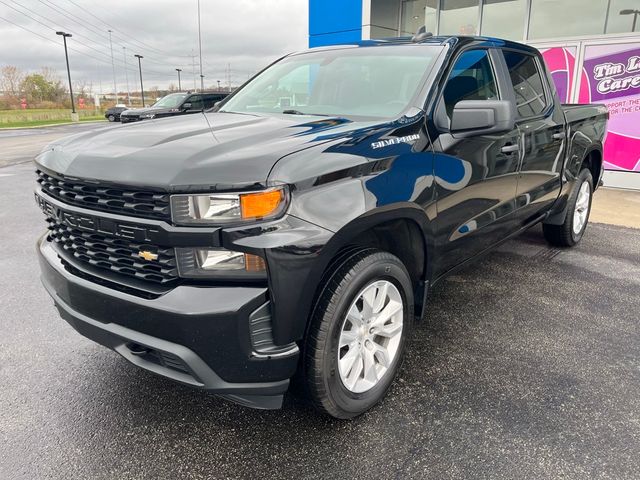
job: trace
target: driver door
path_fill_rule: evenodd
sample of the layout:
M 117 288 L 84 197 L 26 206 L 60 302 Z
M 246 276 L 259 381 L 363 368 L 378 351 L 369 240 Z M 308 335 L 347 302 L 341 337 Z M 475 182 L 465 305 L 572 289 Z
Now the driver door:
M 434 175 L 437 199 L 437 216 L 434 223 L 439 256 L 436 274 L 442 274 L 492 246 L 516 229 L 514 218 L 518 168 L 520 159 L 520 141 L 518 129 L 496 134 L 476 134 L 468 132 L 461 137 L 449 132 L 453 110 L 458 102 L 466 100 L 510 100 L 511 92 L 502 84 L 506 76 L 497 74 L 504 68 L 498 57 L 499 52 L 492 49 L 475 48 L 461 52 L 454 61 L 436 109 L 434 121 L 441 132 L 434 141 Z

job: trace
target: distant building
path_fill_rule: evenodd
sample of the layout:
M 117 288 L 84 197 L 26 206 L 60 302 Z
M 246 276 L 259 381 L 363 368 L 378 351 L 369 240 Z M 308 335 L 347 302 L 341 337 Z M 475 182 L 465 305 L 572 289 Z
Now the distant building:
M 309 43 L 311 47 L 348 43 L 363 40 L 412 35 L 423 25 L 434 34 L 479 35 L 504 38 L 534 45 L 542 51 L 563 103 L 604 103 L 608 105 L 611 115 L 605 150 L 606 184 L 640 189 L 640 91 L 640 0 L 309 0 Z

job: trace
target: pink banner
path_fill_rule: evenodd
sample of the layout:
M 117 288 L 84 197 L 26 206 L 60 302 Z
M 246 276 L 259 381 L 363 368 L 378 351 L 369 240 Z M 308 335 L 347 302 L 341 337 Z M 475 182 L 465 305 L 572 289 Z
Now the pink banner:
M 640 172 L 640 110 L 640 43 L 628 43 L 615 45 L 594 45 L 585 47 L 585 56 L 580 75 L 578 99 L 579 103 L 601 103 L 607 105 L 610 113 L 609 127 L 604 149 L 605 168 L 611 170 L 619 170 Z M 577 50 L 575 46 L 555 47 L 541 50 L 546 63 L 550 71 L 562 102 L 569 103 L 573 95 L 572 89 Z
M 574 77 L 577 47 L 553 47 L 555 48 L 543 49 L 540 50 L 553 79 L 561 102 L 566 103 L 570 102 Z
M 608 134 L 605 144 L 604 155 L 606 169 L 633 171 L 640 172 L 640 42 L 623 44 L 586 46 L 582 75 L 588 80 L 581 83 L 579 95 L 579 103 L 603 103 L 607 105 L 610 115 Z

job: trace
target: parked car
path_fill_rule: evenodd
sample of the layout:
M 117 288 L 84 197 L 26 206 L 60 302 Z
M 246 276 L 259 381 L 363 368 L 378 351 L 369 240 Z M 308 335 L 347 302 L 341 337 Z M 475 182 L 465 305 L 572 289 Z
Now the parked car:
M 434 37 L 423 34 L 410 39 L 368 41 L 358 45 L 318 49 L 286 56 L 265 70 L 217 106 L 213 112 L 80 134 L 55 143 L 36 158 L 38 184 L 36 197 L 50 230 L 37 242 L 43 282 L 63 318 L 81 334 L 112 349 L 141 368 L 252 407 L 278 408 L 296 371 L 313 404 L 321 411 L 338 418 L 351 418 L 371 408 L 385 395 L 400 367 L 415 322 L 429 315 L 426 300 L 430 287 L 504 241 L 540 222 L 549 243 L 567 248 L 578 243 L 586 231 L 593 193 L 603 176 L 602 151 L 608 113 L 603 105 L 561 105 L 539 52 L 530 46 L 494 39 L 466 37 Z M 176 96 L 174 105 L 183 105 L 187 97 Z
M 115 106 L 110 108 L 105 111 L 105 118 L 107 118 L 109 122 L 113 122 L 120 121 L 120 116 L 122 112 L 128 109 L 127 105 L 121 104 L 116 104 Z
M 219 93 L 173 93 L 162 98 L 150 107 L 146 108 L 130 109 L 122 113 L 120 118 L 122 123 L 126 123 L 157 118 L 202 112 L 204 110 L 212 108 L 215 104 L 225 98 L 227 94 Z

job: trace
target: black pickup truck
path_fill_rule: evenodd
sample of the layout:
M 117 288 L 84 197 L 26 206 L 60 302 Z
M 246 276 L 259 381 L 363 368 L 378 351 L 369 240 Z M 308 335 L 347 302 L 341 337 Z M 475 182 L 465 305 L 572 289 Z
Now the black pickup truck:
M 136 366 L 255 408 L 279 408 L 294 376 L 318 410 L 339 418 L 351 418 L 367 410 L 382 398 L 396 376 L 415 322 L 430 314 L 424 305 L 431 285 L 509 238 L 542 221 L 545 238 L 554 245 L 570 247 L 580 241 L 587 225 L 593 191 L 598 187 L 603 170 L 602 147 L 609 112 L 602 105 L 562 106 L 538 51 L 528 46 L 490 38 L 424 36 L 319 49 L 288 55 L 266 68 L 211 111 L 78 134 L 48 146 L 36 157 L 37 181 L 36 200 L 47 218 L 48 232 L 37 242 L 43 282 L 63 318 L 83 335 L 114 350 Z
M 119 118 L 121 123 L 127 123 L 158 118 L 188 114 L 200 113 L 204 110 L 212 108 L 216 103 L 224 99 L 227 95 L 223 93 L 192 93 L 189 92 L 185 93 L 174 93 L 164 96 L 151 106 L 146 108 L 127 109 L 120 113 Z

